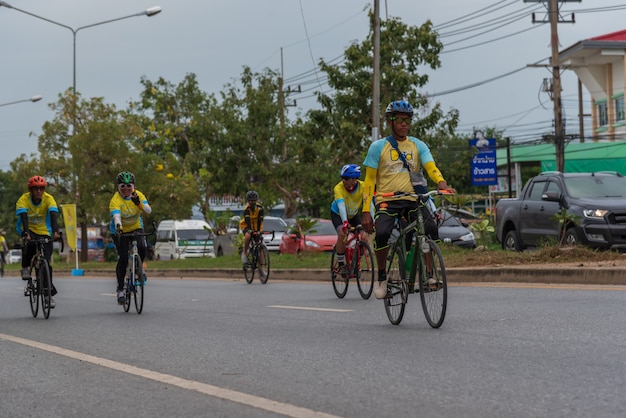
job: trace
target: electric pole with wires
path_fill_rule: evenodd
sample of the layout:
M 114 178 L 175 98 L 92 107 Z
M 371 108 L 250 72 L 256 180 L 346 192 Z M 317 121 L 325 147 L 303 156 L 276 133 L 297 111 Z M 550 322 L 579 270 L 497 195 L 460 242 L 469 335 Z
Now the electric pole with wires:
M 533 23 L 550 23 L 551 41 L 551 60 L 550 65 L 552 69 L 552 84 L 550 90 L 554 108 L 554 140 L 556 156 L 556 169 L 564 173 L 564 150 L 565 140 L 561 98 L 561 92 L 562 88 L 560 75 L 559 52 L 559 44 L 557 23 L 575 23 L 574 14 L 572 14 L 570 20 L 564 20 L 559 12 L 559 4 L 571 2 L 580 2 L 583 0 L 523 0 L 524 2 L 547 3 L 547 20 L 536 20 L 534 12 L 532 15 Z

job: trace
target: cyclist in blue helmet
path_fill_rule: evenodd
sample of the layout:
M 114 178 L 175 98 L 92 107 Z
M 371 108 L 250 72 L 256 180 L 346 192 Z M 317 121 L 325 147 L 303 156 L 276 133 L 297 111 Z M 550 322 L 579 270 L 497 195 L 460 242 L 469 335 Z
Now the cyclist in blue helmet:
M 334 195 L 334 199 L 331 205 L 331 219 L 337 231 L 336 251 L 338 264 L 340 268 L 340 272 L 343 277 L 348 276 L 348 269 L 345 263 L 345 240 L 350 225 L 356 226 L 361 224 L 361 214 L 363 202 L 363 182 L 359 179 L 361 175 L 360 165 L 352 164 L 345 164 L 340 171 L 341 181 L 335 185 L 333 191 Z
M 415 109 L 406 100 L 397 100 L 388 104 L 385 112 L 387 125 L 392 134 L 387 137 L 376 140 L 370 146 L 364 162 L 366 173 L 364 184 L 364 195 L 362 224 L 365 231 L 371 233 L 376 225 L 376 233 L 374 245 L 378 267 L 378 281 L 375 285 L 374 292 L 376 298 L 381 299 L 387 296 L 386 259 L 389 248 L 388 240 L 396 218 L 405 217 L 410 222 L 417 218 L 417 211 L 421 210 L 424 215 L 426 231 L 433 239 L 438 239 L 437 226 L 429 209 L 415 198 L 410 196 L 395 199 L 377 197 L 375 219 L 370 209 L 375 190 L 378 195 L 396 192 L 415 193 L 418 188 L 427 186 L 425 176 L 421 175 L 423 169 L 440 190 L 453 190 L 447 183 L 435 163 L 429 148 L 424 142 L 408 135 Z

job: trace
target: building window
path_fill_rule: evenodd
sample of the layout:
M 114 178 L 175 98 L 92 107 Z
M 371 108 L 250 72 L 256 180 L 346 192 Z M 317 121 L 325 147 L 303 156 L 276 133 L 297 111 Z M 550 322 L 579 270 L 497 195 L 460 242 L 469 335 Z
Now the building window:
M 598 127 L 599 126 L 607 126 L 608 124 L 608 115 L 607 102 L 605 101 L 603 102 L 597 103 Z
M 616 123 L 621 122 L 623 122 L 625 118 L 624 111 L 624 97 L 623 95 L 614 99 L 615 117 L 615 121 Z

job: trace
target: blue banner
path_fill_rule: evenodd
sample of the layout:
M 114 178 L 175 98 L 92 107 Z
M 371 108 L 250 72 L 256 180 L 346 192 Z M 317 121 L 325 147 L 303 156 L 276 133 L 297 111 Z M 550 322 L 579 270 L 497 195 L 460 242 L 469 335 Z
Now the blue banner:
M 469 140 L 469 144 L 470 148 L 476 148 L 477 152 L 471 161 L 471 182 L 472 186 L 485 186 L 498 184 L 497 169 L 496 146 L 496 140 L 493 138 L 485 138 L 480 131 L 476 133 L 476 138 Z

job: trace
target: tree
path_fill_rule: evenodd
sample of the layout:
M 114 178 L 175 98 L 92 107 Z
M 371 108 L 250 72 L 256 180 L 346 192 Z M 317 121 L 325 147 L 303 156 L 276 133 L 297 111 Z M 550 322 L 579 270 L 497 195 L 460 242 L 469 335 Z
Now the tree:
M 326 189 L 327 193 L 316 192 L 308 196 L 311 200 L 311 207 L 320 210 L 328 205 L 328 196 L 341 166 L 347 163 L 362 163 L 372 139 L 370 137 L 372 123 L 371 106 L 373 72 L 372 59 L 373 19 L 370 19 L 370 33 L 362 43 L 355 42 L 346 49 L 344 61 L 338 64 L 330 64 L 321 59 L 321 70 L 327 74 L 332 93 L 318 93 L 318 101 L 323 109 L 309 111 L 305 129 L 309 139 L 316 137 L 319 142 L 315 143 L 315 152 L 326 158 L 327 170 L 324 163 L 317 161 L 324 169 L 307 175 L 314 177 L 320 175 L 312 181 Z M 422 138 L 434 148 L 451 136 L 457 123 L 458 115 L 455 110 L 445 115 L 439 104 L 431 105 L 426 94 L 419 93 L 428 82 L 428 75 L 420 71 L 426 68 L 437 69 L 440 65 L 439 56 L 442 46 L 429 21 L 420 26 L 408 26 L 395 17 L 381 22 L 380 72 L 381 76 L 381 108 L 391 101 L 403 98 L 411 102 L 416 110 L 415 121 L 412 126 L 412 135 Z
M 77 217 L 82 236 L 86 236 L 88 225 L 109 223 L 110 217 L 108 206 L 111 197 L 116 191 L 115 178 L 120 171 L 132 171 L 135 175 L 139 189 L 145 193 L 155 210 L 154 216 L 165 213 L 175 214 L 185 212 L 190 214 L 189 192 L 185 185 L 194 186 L 184 176 L 178 184 L 167 180 L 167 175 L 163 173 L 154 174 L 159 166 L 163 166 L 163 160 L 156 155 L 145 152 L 140 142 L 143 132 L 135 117 L 124 111 L 118 111 L 114 105 L 106 104 L 102 98 L 81 99 L 79 95 L 76 99 L 76 130 L 70 128 L 74 120 L 73 108 L 74 100 L 69 90 L 50 106 L 55 113 L 53 120 L 44 123 L 38 144 L 41 156 L 38 161 L 32 156 L 30 162 L 24 155 L 22 160 L 28 163 L 30 172 L 36 171 L 48 179 L 58 205 L 76 203 Z M 86 262 L 87 252 L 87 240 L 82 240 L 81 259 Z M 20 167 L 18 173 L 24 173 L 24 168 Z

